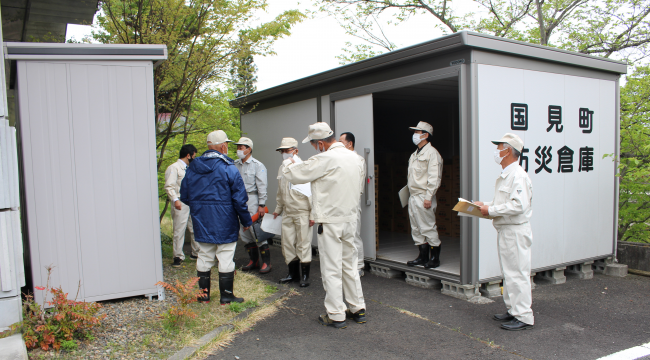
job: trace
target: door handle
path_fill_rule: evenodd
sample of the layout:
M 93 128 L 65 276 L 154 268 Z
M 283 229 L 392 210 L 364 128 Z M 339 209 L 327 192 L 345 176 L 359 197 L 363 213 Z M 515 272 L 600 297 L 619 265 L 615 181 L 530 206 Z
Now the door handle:
M 369 148 L 365 148 L 364 151 L 365 167 L 365 171 L 366 177 L 364 187 L 365 185 L 365 190 L 364 192 L 365 196 L 366 206 L 370 206 L 372 203 L 370 199 L 369 191 L 370 187 L 370 180 L 374 177 L 371 175 L 369 175 L 368 169 L 369 167 L 368 162 L 369 158 L 370 150 Z

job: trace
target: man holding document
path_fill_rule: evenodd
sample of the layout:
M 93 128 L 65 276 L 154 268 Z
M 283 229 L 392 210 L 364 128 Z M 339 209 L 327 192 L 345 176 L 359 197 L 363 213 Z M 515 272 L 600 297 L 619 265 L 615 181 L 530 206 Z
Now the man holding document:
M 502 171 L 496 182 L 494 200 L 486 203 L 475 202 L 484 216 L 490 216 L 494 218 L 493 225 L 496 229 L 500 264 L 504 279 L 503 286 L 503 297 L 508 313 L 494 315 L 495 320 L 505 322 L 500 326 L 506 330 L 519 330 L 532 329 L 534 324 L 534 316 L 531 308 L 532 298 L 530 278 L 531 262 L 532 230 L 529 222 L 532 215 L 532 184 L 527 174 L 519 164 L 518 159 L 523 148 L 523 142 L 519 136 L 507 132 L 500 140 L 491 141 L 498 146 L 494 155 L 496 163 L 502 166 Z
M 299 185 L 292 185 L 283 175 L 284 163 L 279 168 L 278 175 L 277 206 L 273 214 L 274 219 L 282 214 L 282 252 L 289 269 L 288 275 L 280 280 L 281 284 L 300 281 L 300 288 L 309 286 L 310 263 L 312 259 L 311 244 L 311 233 L 310 228 L 315 222 L 310 218 L 311 210 L 310 183 Z M 283 138 L 280 147 L 275 149 L 281 153 L 283 161 L 292 158 L 297 163 L 303 163 L 298 154 L 298 142 L 293 138 Z
M 410 194 L 408 201 L 408 212 L 412 230 L 411 234 L 415 244 L 419 249 L 419 255 L 415 260 L 406 262 L 408 266 L 424 265 L 425 268 L 435 268 L 440 266 L 440 252 L 441 242 L 438 235 L 435 214 L 437 204 L 435 195 L 441 183 L 443 166 L 443 160 L 440 154 L 429 142 L 433 129 L 431 125 L 425 122 L 419 122 L 417 126 L 409 128 L 414 131 L 413 142 L 419 148 L 410 156 L 408 168 L 408 190 Z

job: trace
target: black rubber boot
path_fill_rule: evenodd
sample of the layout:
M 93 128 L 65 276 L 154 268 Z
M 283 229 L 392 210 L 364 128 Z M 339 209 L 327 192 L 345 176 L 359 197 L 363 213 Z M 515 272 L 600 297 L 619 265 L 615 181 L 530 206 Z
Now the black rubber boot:
M 258 248 L 256 244 L 254 243 L 250 243 L 245 245 L 245 248 L 249 255 L 250 260 L 248 264 L 242 267 L 242 271 L 248 271 L 259 268 L 259 257 Z
M 260 247 L 259 248 L 261 256 L 262 263 L 260 267 L 259 273 L 261 274 L 265 274 L 270 272 L 272 268 L 270 261 L 271 261 L 270 249 L 268 244 L 265 244 Z
M 431 259 L 426 263 L 424 267 L 428 269 L 432 268 L 436 268 L 440 266 L 440 256 L 441 246 L 436 246 L 438 247 L 431 246 Z
M 425 244 L 420 245 L 418 246 L 419 250 L 419 255 L 416 259 L 412 261 L 408 261 L 407 264 L 409 266 L 424 265 L 429 259 L 429 245 L 425 243 Z
M 220 302 L 222 305 L 227 304 L 234 302 L 240 303 L 244 302 L 244 299 L 236 297 L 233 292 L 234 278 L 234 271 L 227 273 L 220 273 L 219 278 Z
M 300 278 L 300 287 L 308 287 L 310 284 L 309 280 L 310 268 L 310 263 L 300 263 L 302 274 Z
M 300 277 L 299 272 L 299 268 L 300 264 L 299 260 L 292 260 L 288 265 L 289 272 L 287 276 L 286 277 L 279 280 L 279 283 L 282 284 L 299 281 Z
M 211 271 L 204 272 L 198 271 L 197 270 L 197 275 L 199 278 L 198 284 L 200 289 L 205 291 L 204 292 L 205 296 L 201 297 L 198 297 L 198 302 L 206 303 L 210 302 L 210 285 Z

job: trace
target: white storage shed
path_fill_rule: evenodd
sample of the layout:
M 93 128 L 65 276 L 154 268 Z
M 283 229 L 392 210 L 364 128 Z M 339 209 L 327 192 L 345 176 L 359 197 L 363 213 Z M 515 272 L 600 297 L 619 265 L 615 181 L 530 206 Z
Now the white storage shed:
M 139 295 L 165 295 L 154 285 L 163 279 L 158 211 L 153 70 L 155 61 L 163 61 L 168 57 L 165 45 L 112 45 L 21 43 L 5 43 L 5 58 L 17 62 L 17 94 L 16 119 L 19 143 L 24 228 L 29 250 L 30 269 L 34 286 L 44 286 L 47 280 L 46 266 L 54 266 L 51 285 L 60 286 L 74 298 L 80 283 L 79 300 L 94 301 Z M 36 291 L 37 299 L 42 300 L 42 291 Z
M 476 284 L 499 280 L 501 276 L 497 252 L 496 233 L 490 221 L 457 216 L 451 209 L 460 198 L 488 201 L 493 198 L 495 181 L 501 170 L 493 161 L 494 146 L 490 141 L 510 131 L 518 134 L 526 142 L 520 163 L 527 171 L 534 186 L 533 215 L 533 272 L 546 271 L 606 258 L 615 254 L 618 194 L 615 163 L 606 154 L 619 155 L 619 76 L 626 73 L 626 64 L 617 61 L 470 32 L 461 32 L 314 75 L 234 100 L 231 104 L 242 109 L 241 128 L 255 143 L 255 156 L 269 168 L 269 207 L 274 208 L 277 183 L 275 172 L 281 161 L 275 150 L 282 137 L 304 138 L 308 125 L 317 121 L 328 122 L 337 136 L 348 131 L 356 135 L 356 151 L 366 158 L 368 166 L 368 187 L 362 203 L 362 235 L 366 260 L 372 264 L 440 279 L 459 284 Z M 407 183 L 406 169 L 409 155 L 417 149 L 412 143 L 410 129 L 420 121 L 428 121 L 434 128 L 432 144 L 444 158 L 443 181 L 438 193 L 437 221 L 442 239 L 441 265 L 438 269 L 410 268 L 404 264 L 417 256 L 406 211 L 400 207 L 396 192 Z M 308 143 L 299 146 L 303 159 L 315 153 Z

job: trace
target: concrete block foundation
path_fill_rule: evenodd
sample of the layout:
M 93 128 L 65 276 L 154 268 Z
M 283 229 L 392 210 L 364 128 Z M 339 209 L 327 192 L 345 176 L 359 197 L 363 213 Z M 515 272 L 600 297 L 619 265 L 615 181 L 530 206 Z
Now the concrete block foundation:
M 628 272 L 628 266 L 624 264 L 612 263 L 614 264 L 608 264 L 605 269 L 605 275 L 610 276 L 619 277 L 623 277 L 627 276 Z
M 407 272 L 405 272 L 406 278 L 406 283 L 415 286 L 428 289 L 442 289 L 442 284 L 440 280 L 418 274 Z
M 8 337 L 0 339 L 0 360 L 27 360 L 28 358 L 26 347 L 24 342 L 22 338 L 22 334 L 18 333 Z
M 476 296 L 475 291 L 474 285 L 462 285 L 449 282 L 443 280 L 441 281 L 442 285 L 442 291 L 441 289 L 442 294 L 448 295 L 457 298 L 464 300 L 469 300 Z
M 581 279 L 592 279 L 594 274 L 592 267 L 593 261 L 589 261 L 581 264 L 567 266 L 566 272 L 573 275 L 577 275 Z
M 549 270 L 538 272 L 536 276 L 540 280 L 554 284 L 562 284 L 566 283 L 566 277 L 564 273 L 566 267 L 561 267 L 553 270 Z
M 502 282 L 501 280 L 497 280 L 499 281 L 494 281 L 486 283 L 481 284 L 481 286 L 479 289 L 480 293 L 484 296 L 489 297 L 497 297 L 502 296 L 501 290 Z
M 374 264 L 370 264 L 370 272 L 375 275 L 386 278 L 400 278 L 404 275 L 401 271 L 394 270 L 387 267 L 382 266 Z

